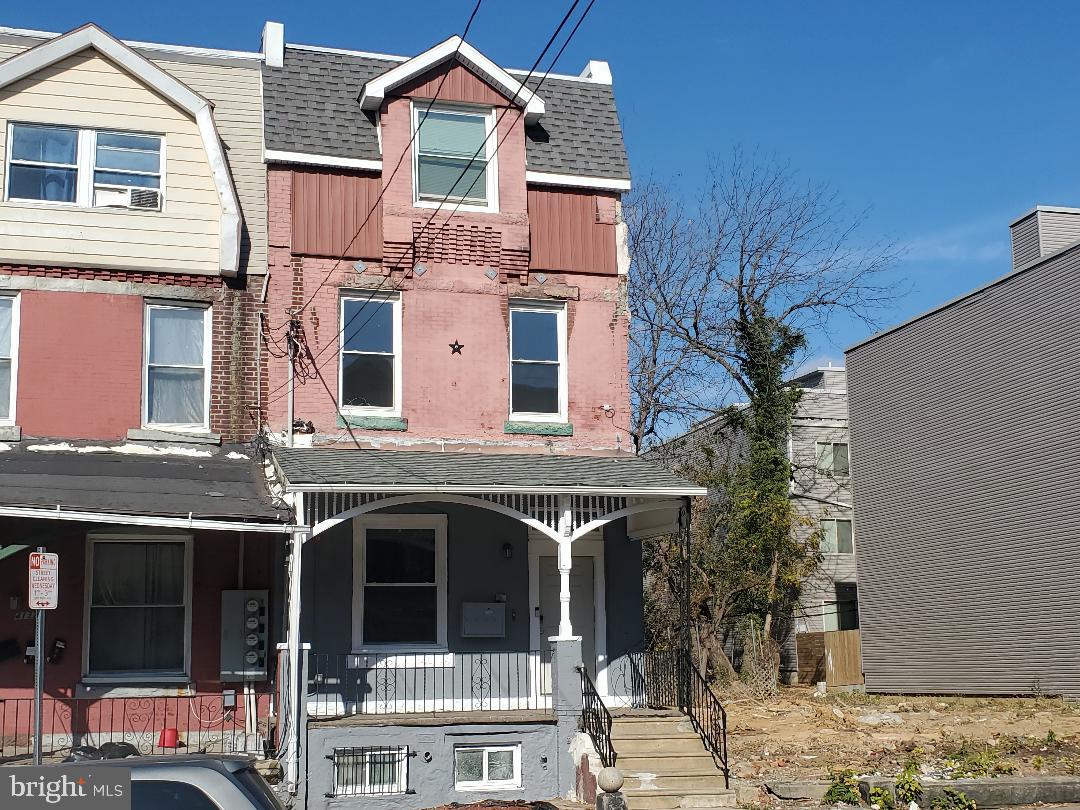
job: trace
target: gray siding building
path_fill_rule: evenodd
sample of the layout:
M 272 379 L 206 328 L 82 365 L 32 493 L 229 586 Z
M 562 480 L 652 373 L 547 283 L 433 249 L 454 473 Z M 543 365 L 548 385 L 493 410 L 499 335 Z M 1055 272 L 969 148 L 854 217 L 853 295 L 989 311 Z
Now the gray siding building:
M 1039 208 L 1014 222 L 1014 268 L 1007 276 L 847 350 L 851 427 L 863 659 L 866 689 L 874 692 L 1080 695 L 1080 502 L 1076 497 L 1080 431 L 1074 423 L 1080 402 L 1080 358 L 1075 347 L 1080 330 L 1080 210 Z M 1061 228 L 1072 232 L 1063 247 Z

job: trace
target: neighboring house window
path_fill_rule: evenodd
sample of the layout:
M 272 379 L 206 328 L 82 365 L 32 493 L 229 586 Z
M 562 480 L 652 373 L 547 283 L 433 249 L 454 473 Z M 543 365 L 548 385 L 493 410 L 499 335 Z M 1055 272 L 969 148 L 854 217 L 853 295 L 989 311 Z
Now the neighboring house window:
M 219 810 L 219 806 L 200 788 L 185 782 L 173 780 L 166 781 L 137 779 L 131 781 L 131 810 Z
M 16 391 L 18 356 L 18 326 L 19 300 L 17 296 L 0 296 L 0 424 L 14 424 L 15 416 Z
M 11 124 L 9 130 L 11 147 L 7 175 L 6 199 L 13 200 L 74 204 L 86 207 L 115 207 L 152 210 L 161 210 L 163 184 L 163 139 L 158 135 L 135 134 L 28 124 Z
M 849 447 L 847 443 L 837 442 L 817 442 L 816 446 L 817 466 L 820 471 L 826 472 L 836 475 L 849 475 Z
M 428 111 L 426 102 L 416 102 L 413 107 L 416 142 L 414 166 L 414 199 L 417 204 L 441 205 L 445 203 L 481 210 L 496 210 L 495 158 L 496 138 L 491 135 L 494 124 L 494 110 L 436 105 Z
M 104 536 L 89 538 L 89 561 L 90 583 L 87 591 L 86 672 L 88 677 L 172 681 L 186 677 L 188 670 L 188 642 L 190 635 L 191 540 L 187 538 L 137 538 Z
M 403 648 L 446 648 L 446 515 L 385 515 L 361 518 L 355 521 L 356 549 L 354 556 L 354 646 L 357 650 L 381 646 L 393 646 Z
M 859 630 L 858 600 L 856 583 L 836 582 L 835 587 L 835 601 L 828 601 L 823 604 L 823 629 L 827 631 L 842 630 Z
M 455 789 L 459 791 L 514 789 L 521 787 L 520 752 L 520 745 L 506 745 L 508 746 L 456 747 L 454 751 L 455 761 Z
M 821 550 L 827 554 L 850 554 L 854 553 L 852 526 L 852 520 L 841 520 L 827 519 L 820 522 L 824 533 Z
M 401 302 L 399 296 L 384 296 L 344 297 L 341 302 L 341 348 L 339 390 L 341 409 L 379 415 L 401 415 Z
M 144 425 L 177 430 L 209 430 L 210 308 L 165 304 L 148 304 L 146 308 L 146 334 L 144 350 Z
M 334 773 L 334 796 L 374 795 L 404 793 L 408 790 L 408 747 L 389 747 L 335 748 L 332 757 Z
M 511 305 L 510 314 L 510 417 L 536 421 L 566 421 L 566 311 L 564 307 L 548 307 L 524 303 Z

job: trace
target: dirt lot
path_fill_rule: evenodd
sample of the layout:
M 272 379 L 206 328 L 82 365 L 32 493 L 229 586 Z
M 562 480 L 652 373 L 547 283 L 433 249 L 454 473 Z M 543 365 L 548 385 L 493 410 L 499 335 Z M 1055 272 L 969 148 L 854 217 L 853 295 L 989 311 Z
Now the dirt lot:
M 773 701 L 735 700 L 728 704 L 732 772 L 737 778 L 751 781 L 827 779 L 830 770 L 851 768 L 860 774 L 878 773 L 893 776 L 913 754 L 919 760 L 923 773 L 938 775 L 992 775 L 996 773 L 1059 775 L 1080 775 L 1080 705 L 1063 703 L 1059 698 L 1023 699 L 874 696 L 852 693 L 814 698 L 810 689 L 789 688 Z

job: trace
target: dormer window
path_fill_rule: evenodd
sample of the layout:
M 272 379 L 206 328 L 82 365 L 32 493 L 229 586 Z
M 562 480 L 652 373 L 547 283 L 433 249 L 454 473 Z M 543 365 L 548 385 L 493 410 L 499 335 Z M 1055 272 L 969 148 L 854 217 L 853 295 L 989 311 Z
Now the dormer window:
M 124 133 L 31 124 L 12 124 L 9 128 L 10 153 L 7 173 L 6 200 L 66 204 L 82 206 L 151 210 L 161 210 L 163 177 L 163 140 L 160 136 Z
M 459 106 L 433 105 L 429 111 L 427 102 L 416 101 L 413 106 L 413 117 L 416 136 L 414 154 L 414 202 L 421 207 L 453 206 L 466 210 L 496 211 L 498 207 L 495 163 L 496 139 L 492 132 L 495 123 L 494 109 Z

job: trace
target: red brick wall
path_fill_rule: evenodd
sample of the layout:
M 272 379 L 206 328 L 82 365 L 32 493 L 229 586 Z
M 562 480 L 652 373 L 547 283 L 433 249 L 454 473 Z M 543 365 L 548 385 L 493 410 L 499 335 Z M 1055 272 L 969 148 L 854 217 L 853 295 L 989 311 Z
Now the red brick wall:
M 128 429 L 141 427 L 144 302 L 161 288 L 160 297 L 189 299 L 212 304 L 211 430 L 221 434 L 225 441 L 246 442 L 258 430 L 255 418 L 260 369 L 257 361 L 260 278 L 251 283 L 185 274 L 137 273 L 118 270 L 0 265 L 0 275 L 116 283 L 116 292 L 63 291 L 45 288 L 21 290 L 16 420 L 26 436 L 111 441 L 125 439 Z M 143 285 L 136 293 L 119 283 Z

